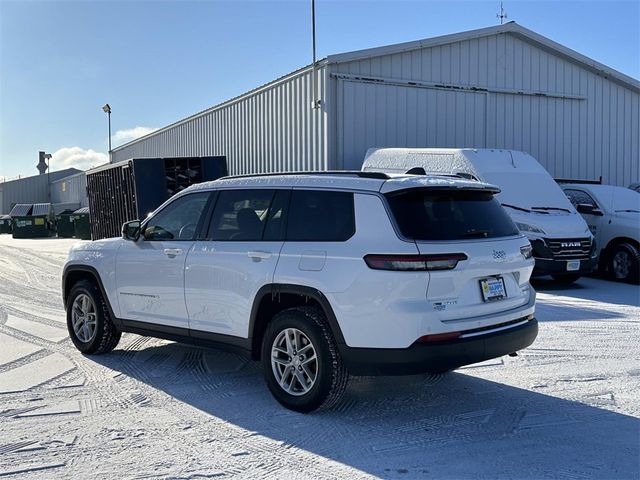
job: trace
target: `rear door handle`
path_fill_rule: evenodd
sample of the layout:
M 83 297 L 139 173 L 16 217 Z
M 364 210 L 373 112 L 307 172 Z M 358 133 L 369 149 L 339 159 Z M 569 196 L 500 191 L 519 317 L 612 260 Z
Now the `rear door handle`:
M 270 258 L 273 254 L 271 252 L 263 251 L 249 251 L 247 255 L 255 261 L 259 261 L 261 260 Z
M 166 248 L 168 249 L 164 249 L 164 253 L 168 256 L 172 257 L 180 255 L 183 253 L 183 250 L 178 248 Z

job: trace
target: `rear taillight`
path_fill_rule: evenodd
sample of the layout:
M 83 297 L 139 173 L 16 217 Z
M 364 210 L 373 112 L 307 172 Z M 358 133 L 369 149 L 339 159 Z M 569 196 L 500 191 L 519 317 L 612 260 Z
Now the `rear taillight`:
M 520 247 L 521 254 L 522 254 L 525 259 L 530 259 L 533 255 L 533 248 L 530 244 L 525 246 Z
M 369 268 L 379 270 L 411 271 L 449 270 L 456 267 L 459 261 L 469 259 L 464 253 L 453 253 L 451 254 L 419 255 L 398 255 L 370 254 L 365 256 L 364 259 Z

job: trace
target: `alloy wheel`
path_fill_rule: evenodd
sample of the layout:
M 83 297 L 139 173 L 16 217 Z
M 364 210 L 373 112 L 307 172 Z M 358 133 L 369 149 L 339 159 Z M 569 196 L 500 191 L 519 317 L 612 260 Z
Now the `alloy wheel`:
M 278 334 L 273 343 L 271 351 L 271 364 L 274 376 L 282 389 L 291 395 L 300 396 L 309 392 L 313 387 L 316 381 L 318 373 L 318 360 L 315 348 L 307 335 L 303 332 L 295 328 L 286 328 Z
M 72 308 L 72 324 L 75 335 L 82 343 L 89 343 L 96 336 L 96 307 L 92 299 L 86 294 L 80 294 L 75 298 Z

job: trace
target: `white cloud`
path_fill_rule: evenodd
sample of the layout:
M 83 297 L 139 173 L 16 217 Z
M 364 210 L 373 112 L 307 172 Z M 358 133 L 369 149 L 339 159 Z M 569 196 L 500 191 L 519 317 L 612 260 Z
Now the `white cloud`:
M 108 162 L 109 158 L 106 153 L 98 152 L 91 149 L 85 149 L 75 146 L 73 147 L 64 147 L 54 152 L 50 161 L 51 167 L 51 171 L 55 171 L 70 168 L 75 168 L 85 170 L 99 165 Z
M 112 136 L 112 142 L 115 144 L 123 144 L 131 141 L 148 134 L 153 132 L 157 130 L 157 128 L 153 128 L 140 126 L 135 127 L 130 129 L 119 130 L 115 132 Z

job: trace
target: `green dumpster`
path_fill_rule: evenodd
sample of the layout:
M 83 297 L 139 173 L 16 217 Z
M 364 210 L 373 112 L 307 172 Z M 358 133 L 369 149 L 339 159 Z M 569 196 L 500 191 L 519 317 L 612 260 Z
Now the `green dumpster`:
M 49 203 L 41 204 L 17 204 L 12 210 L 10 214 L 13 221 L 13 238 L 40 238 L 53 236 L 55 233 L 55 223 L 52 205 Z
M 73 237 L 75 233 L 74 218 L 74 214 L 73 210 L 65 210 L 56 216 L 56 228 L 58 237 L 63 238 L 69 238 Z
M 12 220 L 10 216 L 8 215 L 3 215 L 1 216 L 0 217 L 0 234 L 6 233 L 8 234 L 12 233 Z
M 74 221 L 74 233 L 76 238 L 84 240 L 91 240 L 90 219 L 90 213 L 88 207 L 84 207 L 75 211 L 73 215 Z

